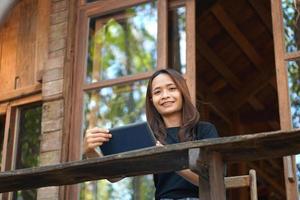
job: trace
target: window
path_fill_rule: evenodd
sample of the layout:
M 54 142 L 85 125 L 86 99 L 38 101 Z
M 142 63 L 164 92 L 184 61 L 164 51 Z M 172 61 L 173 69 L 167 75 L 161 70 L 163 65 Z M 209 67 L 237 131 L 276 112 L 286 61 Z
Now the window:
M 146 120 L 145 111 L 145 99 L 147 80 L 156 68 L 157 58 L 157 1 L 149 1 L 145 3 L 128 5 L 114 9 L 109 9 L 106 13 L 99 7 L 98 11 L 90 15 L 90 11 L 87 10 L 88 19 L 83 18 L 81 23 L 85 23 L 89 27 L 86 33 L 86 39 L 80 40 L 82 45 L 86 47 L 86 52 L 82 52 L 82 56 L 79 60 L 82 64 L 80 68 L 85 76 L 80 79 L 82 82 L 83 90 L 78 90 L 81 100 L 76 102 L 82 105 L 82 113 L 81 140 L 86 129 L 96 126 L 109 128 Z M 113 199 L 131 199 L 138 195 L 144 198 L 148 199 L 153 197 L 153 186 L 152 175 L 140 177 L 130 178 L 124 179 L 116 183 L 112 184 L 105 180 L 88 182 L 81 184 L 80 195 L 80 199 L 106 198 Z M 94 3 L 93 8 L 94 8 L 105 3 L 100 1 Z
M 178 6 L 180 7 L 170 8 L 169 11 L 169 16 L 168 20 L 169 26 L 168 34 L 169 44 L 169 50 L 170 48 L 168 59 L 169 59 L 168 63 L 170 63 L 170 67 L 171 66 L 182 74 L 185 74 L 186 70 L 186 10 L 185 6 Z
M 41 116 L 42 112 L 41 105 L 35 105 L 31 106 L 20 107 L 20 116 L 19 121 L 18 136 L 16 158 L 15 169 L 29 168 L 38 166 L 39 162 L 40 143 L 41 125 Z M 37 189 L 31 190 L 26 190 L 15 192 L 13 199 L 19 200 L 22 199 L 28 199 L 28 200 L 37 198 Z
M 74 123 L 71 128 L 72 135 L 70 140 L 73 144 L 72 152 L 77 151 L 76 155 L 72 153 L 70 160 L 82 159 L 80 148 L 84 132 L 87 128 L 98 126 L 109 128 L 139 121 L 145 121 L 145 94 L 148 79 L 156 69 L 167 67 L 168 63 L 185 75 L 192 88 L 195 74 L 187 69 L 187 62 L 190 62 L 190 69 L 194 69 L 192 59 L 187 60 L 188 54 L 193 54 L 192 45 L 188 53 L 186 48 L 188 42 L 194 44 L 193 36 L 187 41 L 187 35 L 193 33 L 192 29 L 188 32 L 188 28 L 193 26 L 186 23 L 187 14 L 194 10 L 194 1 L 189 1 L 189 9 L 185 0 L 173 0 L 169 1 L 159 0 L 121 1 L 117 4 L 112 0 L 103 1 L 93 0 L 82 0 L 79 9 L 80 14 L 78 27 L 76 73 L 76 86 L 74 87 L 75 113 L 82 113 L 82 115 L 77 115 L 72 119 Z M 104 198 L 115 199 L 152 199 L 154 194 L 152 175 L 125 179 L 117 183 L 111 184 L 105 180 L 89 182 L 80 185 L 80 199 Z M 77 198 L 78 189 L 74 187 L 70 192 L 71 197 Z M 176 29 L 176 37 L 171 33 Z M 167 19 L 168 9 L 171 16 Z
M 0 115 L 0 167 L 1 165 L 2 158 L 2 154 L 3 142 L 4 138 L 5 122 L 5 115 Z M 0 168 L 1 170 L 1 166 Z
M 42 108 L 40 103 L 34 103 L 26 104 L 29 103 L 25 101 L 23 102 L 18 100 L 15 102 L 13 101 L 8 104 L 5 115 L 0 115 L 0 131 L 1 137 L 0 144 L 2 152 L 2 166 L 1 170 L 5 171 L 17 169 L 28 168 L 38 166 L 39 162 L 40 144 L 41 124 L 41 120 Z M 2 195 L 2 199 L 16 199 L 20 200 L 24 199 L 33 200 L 37 198 L 37 192 L 34 188 L 33 190 L 27 190 L 19 191 L 11 193 L 5 193 Z

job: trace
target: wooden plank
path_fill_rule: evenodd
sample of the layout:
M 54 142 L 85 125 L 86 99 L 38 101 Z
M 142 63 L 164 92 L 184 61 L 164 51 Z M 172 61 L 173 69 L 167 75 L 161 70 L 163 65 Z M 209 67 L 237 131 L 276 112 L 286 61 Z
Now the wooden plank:
M 16 77 L 18 78 L 18 82 L 15 83 L 15 89 L 17 89 L 29 86 L 35 84 L 35 71 L 36 65 L 35 67 L 36 43 L 36 32 L 39 31 L 36 26 L 37 16 L 37 12 L 32 12 L 37 10 L 37 0 L 25 0 L 19 3 L 20 9 L 20 17 L 19 21 L 20 23 L 17 37 L 18 43 L 17 47 L 16 68 Z
M 4 25 L 2 29 L 2 41 L 3 39 L 2 46 L 1 67 L 0 76 L 1 82 L 1 86 L 0 93 L 3 93 L 3 91 L 10 91 L 14 90 L 15 73 L 16 61 L 17 36 L 18 30 L 19 28 L 20 6 L 18 5 L 14 7 L 14 8 L 11 12 L 10 16 Z
M 108 1 L 99 1 L 87 4 L 85 6 L 81 6 L 81 11 L 85 12 L 87 14 L 85 15 L 90 17 L 99 16 L 99 13 L 104 14 L 106 14 L 121 10 L 135 6 L 139 4 L 150 2 L 150 0 L 121 0 L 123 1 L 115 0 L 110 0 Z
M 49 24 L 50 18 L 49 20 L 50 10 L 50 1 L 48 1 L 38 0 L 37 11 L 36 39 L 35 52 L 35 71 L 34 73 L 36 82 L 37 81 L 41 81 L 42 79 L 42 73 L 46 62 L 48 57 L 48 42 L 49 28 Z
M 15 90 L 7 93 L 1 94 L 0 98 L 0 102 L 8 101 L 12 101 L 12 100 L 24 97 L 41 92 L 42 86 L 41 84 L 35 84 L 37 85 L 30 86 Z
M 41 93 L 37 93 L 39 94 L 31 95 L 26 97 L 20 98 L 10 101 L 10 105 L 14 107 L 20 106 L 33 103 L 37 102 L 42 101 L 42 97 Z
M 288 53 L 285 54 L 285 59 L 286 61 L 299 60 L 300 58 L 300 51 L 296 51 L 298 52 Z
M 234 188 L 245 187 L 249 186 L 250 184 L 250 179 L 249 175 L 245 175 L 243 176 L 227 177 L 225 177 L 225 185 L 226 189 Z
M 112 86 L 120 84 L 128 83 L 133 82 L 140 80 L 142 80 L 150 78 L 153 73 L 153 71 L 148 71 L 150 72 L 145 72 L 132 75 L 121 77 L 117 79 L 106 80 L 100 81 L 102 82 L 97 82 L 89 84 L 84 84 L 83 89 L 84 90 L 86 91 L 91 90 L 97 89 L 105 87 Z
M 131 176 L 155 173 L 166 171 L 174 171 L 187 168 L 189 167 L 189 149 L 198 148 L 204 151 L 211 152 L 219 152 L 223 157 L 225 162 L 235 162 L 245 160 L 257 160 L 266 158 L 279 157 L 300 152 L 300 129 L 288 132 L 281 131 L 248 135 L 229 137 L 198 141 L 169 145 L 162 147 L 155 147 L 114 155 L 86 160 L 76 161 L 55 165 L 11 171 L 0 173 L 0 192 L 15 190 L 26 189 L 44 186 L 72 184 L 90 180 L 113 178 L 124 176 Z M 219 179 L 220 173 L 215 179 Z M 210 169 L 214 171 L 219 169 Z
M 292 130 L 292 124 L 290 108 L 289 91 L 288 83 L 288 79 L 286 67 L 284 60 L 285 54 L 285 48 L 283 28 L 283 17 L 281 5 L 281 1 L 277 0 L 275 1 L 271 1 L 272 18 L 273 30 L 274 43 L 275 57 L 277 80 L 278 98 L 280 119 L 280 126 L 282 130 Z M 290 161 L 296 159 L 293 157 L 291 158 L 283 158 L 284 168 L 284 173 L 286 190 L 287 200 L 293 200 L 298 198 L 298 192 L 297 181 L 295 170 L 293 173 L 293 177 L 290 176 L 290 172 L 291 166 L 295 163 Z M 292 178 L 295 181 L 291 181 Z

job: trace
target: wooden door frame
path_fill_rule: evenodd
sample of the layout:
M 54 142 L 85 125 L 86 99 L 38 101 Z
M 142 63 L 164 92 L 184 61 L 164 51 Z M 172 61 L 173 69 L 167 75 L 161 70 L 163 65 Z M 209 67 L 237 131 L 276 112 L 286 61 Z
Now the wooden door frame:
M 271 8 L 273 28 L 274 44 L 275 55 L 276 71 L 277 86 L 278 96 L 279 109 L 280 123 L 281 130 L 292 130 L 292 120 L 291 116 L 289 92 L 288 81 L 288 74 L 286 65 L 289 60 L 300 58 L 300 52 L 290 53 L 286 53 L 285 49 L 284 34 L 284 27 L 283 20 L 282 5 L 281 0 L 271 0 Z M 288 156 L 283 158 L 284 170 L 284 175 L 286 192 L 287 200 L 291 200 L 298 199 L 298 191 L 296 171 L 295 162 L 295 156 Z

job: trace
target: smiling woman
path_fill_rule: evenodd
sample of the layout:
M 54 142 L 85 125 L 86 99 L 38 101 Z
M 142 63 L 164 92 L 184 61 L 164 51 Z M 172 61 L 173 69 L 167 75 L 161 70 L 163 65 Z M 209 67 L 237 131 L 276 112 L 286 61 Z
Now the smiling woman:
M 157 71 L 150 77 L 147 88 L 146 97 L 146 112 L 147 120 L 156 137 L 158 146 L 171 144 L 195 140 L 218 137 L 217 131 L 213 125 L 209 123 L 199 121 L 199 114 L 195 106 L 192 104 L 188 88 L 184 78 L 176 71 L 172 69 L 163 69 L 158 71 Z M 154 174 L 155 194 L 155 199 L 198 199 L 198 175 L 188 169 L 179 171 L 166 173 Z M 104 143 L 109 141 L 112 136 L 106 128 L 91 127 L 86 131 L 84 141 L 84 152 L 87 157 L 103 156 L 98 151 L 97 153 L 96 148 Z M 114 182 L 119 180 L 110 180 Z

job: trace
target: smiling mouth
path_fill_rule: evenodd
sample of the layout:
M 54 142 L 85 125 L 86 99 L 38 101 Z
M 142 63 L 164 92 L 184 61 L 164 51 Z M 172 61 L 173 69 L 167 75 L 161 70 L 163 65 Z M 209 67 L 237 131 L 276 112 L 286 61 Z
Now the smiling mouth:
M 164 106 L 169 106 L 173 104 L 173 102 L 165 102 L 160 105 Z

